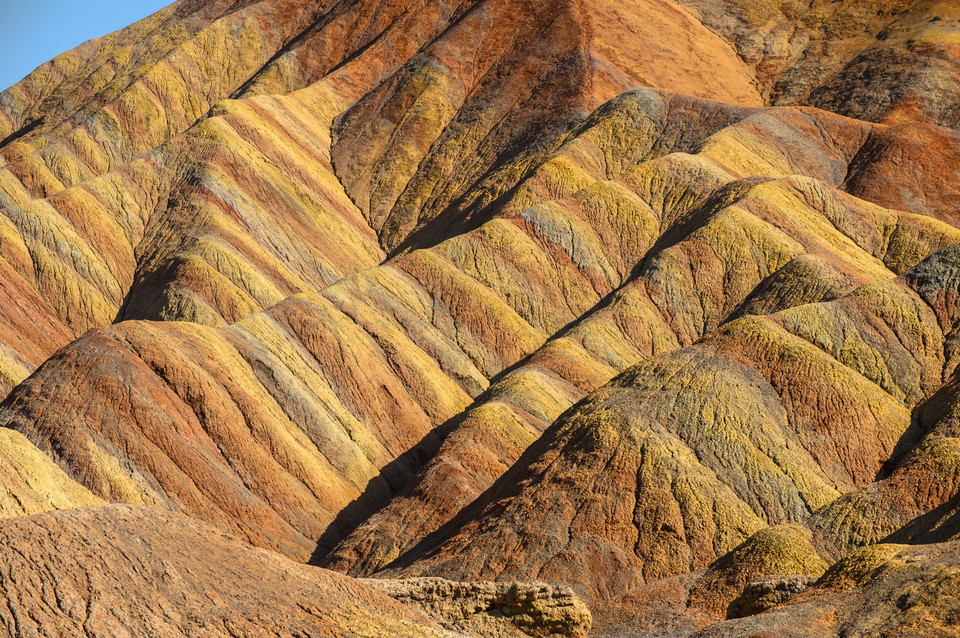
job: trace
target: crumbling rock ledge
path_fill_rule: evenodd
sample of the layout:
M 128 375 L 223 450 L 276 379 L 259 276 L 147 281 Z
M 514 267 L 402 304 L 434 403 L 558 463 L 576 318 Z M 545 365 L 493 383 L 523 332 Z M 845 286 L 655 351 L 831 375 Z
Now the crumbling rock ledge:
M 792 596 L 805 590 L 816 581 L 817 577 L 809 575 L 790 575 L 786 576 L 775 576 L 753 581 L 747 584 L 740 596 L 731 605 L 728 614 L 730 618 L 738 618 L 756 615 L 783 603 Z
M 448 630 L 499 638 L 546 638 L 554 636 L 586 637 L 592 627 L 592 616 L 585 604 L 568 587 L 556 587 L 541 583 L 491 582 L 457 582 L 439 578 L 424 577 L 407 579 L 361 579 L 364 584 L 371 586 L 402 603 L 417 607 Z

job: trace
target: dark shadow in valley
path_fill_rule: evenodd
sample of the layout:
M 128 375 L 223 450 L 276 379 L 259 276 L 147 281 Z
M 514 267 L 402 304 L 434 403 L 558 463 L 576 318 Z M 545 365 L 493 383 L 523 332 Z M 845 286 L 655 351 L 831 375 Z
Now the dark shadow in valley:
M 384 507 L 397 495 L 404 491 L 408 484 L 415 480 L 419 472 L 435 455 L 445 439 L 458 425 L 463 418 L 459 415 L 432 430 L 415 445 L 383 467 L 378 475 L 370 480 L 361 495 L 341 510 L 317 541 L 317 545 L 308 563 L 315 565 L 320 563 L 339 543 L 368 518 Z

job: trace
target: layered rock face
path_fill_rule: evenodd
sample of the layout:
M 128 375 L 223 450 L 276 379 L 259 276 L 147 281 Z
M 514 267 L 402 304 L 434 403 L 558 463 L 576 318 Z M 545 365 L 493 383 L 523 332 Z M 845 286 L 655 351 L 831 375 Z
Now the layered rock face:
M 0 95 L 0 495 L 0 515 L 33 517 L 4 522 L 13 581 L 34 583 L 9 605 L 8 631 L 18 636 L 66 623 L 90 635 L 128 624 L 144 632 L 288 635 L 586 635 L 623 635 L 790 631 L 856 635 L 950 626 L 960 612 L 945 579 L 955 567 L 960 491 L 958 344 L 960 261 L 960 15 L 952 2 L 668 0 L 448 1 L 182 0 L 143 21 L 61 55 Z M 58 595 L 57 542 L 74 555 Z M 197 579 L 164 579 L 167 554 Z M 890 601 L 908 589 L 918 598 L 894 614 Z M 89 621 L 94 599 L 117 611 Z M 362 585 L 321 568 L 384 581 Z
M 514 636 L 518 638 L 561 635 L 581 638 L 588 635 L 592 624 L 591 614 L 585 605 L 567 588 L 556 588 L 540 583 L 454 582 L 438 578 L 401 579 L 367 579 L 363 582 L 397 600 L 420 609 L 450 629 L 483 635 Z

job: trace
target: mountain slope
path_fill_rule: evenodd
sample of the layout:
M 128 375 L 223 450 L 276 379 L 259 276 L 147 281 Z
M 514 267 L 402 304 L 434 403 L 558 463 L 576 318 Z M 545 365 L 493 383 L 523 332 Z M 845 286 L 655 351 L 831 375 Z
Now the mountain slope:
M 941 543 L 925 566 L 901 575 L 923 585 L 953 559 L 957 504 L 956 414 L 960 172 L 960 16 L 952 3 L 932 0 L 692 0 L 608 1 L 182 0 L 143 21 L 57 57 L 0 95 L 0 461 L 0 515 L 17 516 L 68 508 L 86 509 L 9 523 L 13 541 L 53 560 L 36 520 L 99 538 L 142 524 L 171 539 L 187 535 L 204 570 L 202 546 L 226 552 L 209 530 L 354 576 L 534 580 L 572 587 L 595 609 L 602 632 L 626 618 L 689 634 L 744 610 L 800 601 L 769 627 L 824 609 L 857 627 L 851 607 L 880 585 L 871 576 L 844 590 L 830 576 L 879 543 Z M 335 595 L 301 628 L 305 633 L 367 632 L 383 601 L 344 613 Z M 218 592 L 253 615 L 261 608 L 234 597 L 271 555 L 236 544 L 241 578 Z M 558 590 L 479 584 L 464 588 L 495 601 Z M 76 583 L 115 545 L 99 541 L 78 556 Z M 427 623 L 390 608 L 398 632 L 437 631 Z M 383 587 L 407 592 L 462 587 L 430 579 Z M 105 501 L 158 508 L 89 508 Z M 131 566 L 118 559 L 112 575 L 122 581 Z M 148 617 L 118 598 L 121 612 Z M 952 619 L 949 601 L 935 613 Z
M 832 302 L 801 306 L 764 317 L 748 317 L 728 324 L 702 341 L 628 370 L 559 419 L 493 487 L 444 530 L 398 560 L 391 573 L 444 575 L 460 578 L 534 577 L 578 582 L 579 594 L 596 603 L 607 603 L 644 582 L 700 569 L 765 525 L 801 521 L 839 496 L 882 476 L 885 463 L 919 438 L 910 413 L 918 401 L 941 387 L 944 369 L 956 365 L 945 353 L 941 321 L 953 315 L 953 303 L 938 305 L 935 298 L 954 299 L 958 244 L 952 244 L 897 280 L 863 286 L 851 295 Z M 935 269 L 936 288 L 916 284 Z
M 771 309 L 837 294 L 857 283 L 884 279 L 909 264 L 960 234 L 933 220 L 884 210 L 828 189 L 839 184 L 866 133 L 862 124 L 828 115 L 795 111 L 760 112 L 724 128 L 737 111 L 708 120 L 700 140 L 691 133 L 687 111 L 698 103 L 644 92 L 625 95 L 602 109 L 484 225 L 429 248 L 410 252 L 313 294 L 295 296 L 226 328 L 131 322 L 88 334 L 63 350 L 9 396 L 0 412 L 0 422 L 24 433 L 86 487 L 103 498 L 156 504 L 202 517 L 254 542 L 304 558 L 322 537 L 321 553 L 403 487 L 437 446 L 435 428 L 454 418 L 502 371 L 528 356 L 575 321 L 585 341 L 604 331 L 601 316 L 629 307 L 620 324 L 659 326 L 642 349 L 650 356 L 699 339 L 733 316 L 748 299 Z M 550 380 L 544 392 L 561 397 L 499 461 L 502 471 L 549 421 L 588 391 L 645 355 L 635 350 L 612 362 L 588 344 L 583 354 L 603 364 L 607 372 L 565 392 Z M 813 258 L 841 287 L 772 299 L 761 287 L 776 278 L 796 279 L 795 268 Z M 813 125 L 833 132 L 820 147 L 811 145 L 806 155 L 789 154 L 789 141 Z M 582 176 L 557 183 L 554 169 L 572 155 L 586 162 Z M 597 173 L 602 158 L 634 147 L 634 160 Z M 626 299 L 591 313 L 605 294 Z M 781 177 L 803 170 L 829 182 Z M 690 166 L 703 175 L 699 192 L 691 189 Z M 490 474 L 466 495 L 472 499 L 497 476 Z M 604 242 L 603 237 L 638 237 L 637 242 Z M 587 140 L 601 152 L 582 156 Z M 665 137 L 652 122 L 664 117 Z M 411 530 L 411 541 L 431 530 Z M 517 383 L 513 370 L 501 383 Z M 637 127 L 625 137 L 623 123 Z M 447 516 L 467 503 L 459 499 Z M 678 152 L 699 147 L 697 156 Z M 686 137 L 673 139 L 674 127 Z
M 2 94 L 0 114 L 0 204 L 5 218 L 5 290 L 16 290 L 19 310 L 6 316 L 3 389 L 9 390 L 55 350 L 92 327 L 107 325 L 116 318 L 185 319 L 209 323 L 232 322 L 298 292 L 322 287 L 383 259 L 375 239 L 331 173 L 329 131 L 332 118 L 358 100 L 337 128 L 336 159 L 355 177 L 341 179 L 353 199 L 363 201 L 356 179 L 382 180 L 351 160 L 352 148 L 375 149 L 386 144 L 382 136 L 410 140 L 383 150 L 379 161 L 393 176 L 438 185 L 451 180 L 449 159 L 425 160 L 424 153 L 442 131 L 448 139 L 472 140 L 462 153 L 477 158 L 471 181 L 446 184 L 448 204 L 505 155 L 518 154 L 524 127 L 495 128 L 521 94 L 538 95 L 549 104 L 542 113 L 526 110 L 549 135 L 567 119 L 622 90 L 658 79 L 649 61 L 636 70 L 625 60 L 587 54 L 594 48 L 590 21 L 611 11 L 609 6 L 569 4 L 563 20 L 553 21 L 552 5 L 532 2 L 517 8 L 494 2 L 377 7 L 371 2 L 338 3 L 293 2 L 179 2 L 135 25 L 56 58 Z M 726 59 L 728 68 L 738 72 L 737 59 L 722 41 L 684 13 L 673 8 L 659 23 L 694 39 L 703 59 Z M 690 64 L 668 82 L 677 89 L 707 82 L 700 94 L 753 102 L 748 76 L 714 81 Z M 494 21 L 501 27 L 469 74 L 455 64 L 476 35 Z M 410 230 L 386 233 L 365 204 L 361 207 L 387 247 L 397 245 Z M 652 25 L 640 30 L 604 32 L 604 37 L 633 37 L 636 52 L 655 32 Z M 403 134 L 369 128 L 370 121 L 404 121 Z M 423 94 L 424 71 L 431 65 L 441 88 Z M 506 76 L 515 78 L 508 89 L 472 90 Z M 405 115 L 413 100 L 442 118 Z M 540 58 L 526 59 L 544 43 L 552 47 Z M 280 97 L 300 89 L 308 92 L 288 100 Z M 448 102 L 456 83 L 462 98 Z M 469 114 L 488 113 L 482 123 Z M 37 332 L 37 320 L 50 326 Z

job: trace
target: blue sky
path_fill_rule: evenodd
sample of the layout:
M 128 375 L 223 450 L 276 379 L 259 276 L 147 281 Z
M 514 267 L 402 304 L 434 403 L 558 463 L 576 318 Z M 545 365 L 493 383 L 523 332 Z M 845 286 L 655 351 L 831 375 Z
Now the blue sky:
M 17 82 L 39 65 L 87 40 L 101 36 L 126 26 L 170 4 L 173 0 L 0 0 L 0 91 Z

